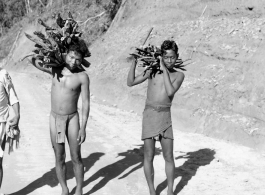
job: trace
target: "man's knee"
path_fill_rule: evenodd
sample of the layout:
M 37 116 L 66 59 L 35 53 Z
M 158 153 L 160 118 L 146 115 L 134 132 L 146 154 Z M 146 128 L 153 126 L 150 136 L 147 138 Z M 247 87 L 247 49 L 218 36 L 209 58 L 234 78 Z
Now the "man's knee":
M 82 165 L 82 160 L 81 155 L 75 154 L 71 154 L 72 163 L 75 165 Z
M 64 154 L 60 153 L 55 153 L 56 162 L 60 164 L 66 163 L 65 162 L 66 156 L 65 152 Z
M 167 162 L 174 162 L 174 158 L 172 153 L 165 153 L 164 155 L 163 153 L 164 160 Z
M 155 151 L 151 150 L 145 150 L 144 153 L 144 159 L 149 161 L 153 161 L 155 153 Z

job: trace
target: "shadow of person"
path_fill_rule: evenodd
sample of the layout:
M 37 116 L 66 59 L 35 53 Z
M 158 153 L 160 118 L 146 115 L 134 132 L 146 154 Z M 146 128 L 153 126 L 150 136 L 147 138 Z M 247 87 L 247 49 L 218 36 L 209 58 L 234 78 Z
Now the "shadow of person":
M 25 195 L 29 194 L 35 190 L 42 187 L 46 185 L 49 185 L 50 187 L 54 187 L 58 185 L 58 179 L 57 179 L 55 167 L 50 170 L 50 171 L 46 173 L 41 177 L 32 182 L 22 189 L 9 195 Z M 88 157 L 82 159 L 83 161 L 85 172 L 87 172 L 100 158 L 100 157 L 104 155 L 104 153 L 103 153 L 98 152 L 90 154 Z M 71 161 L 67 161 L 69 162 L 66 162 L 67 174 L 67 180 L 74 178 L 74 174 Z
M 207 148 L 205 149 L 201 149 L 197 151 L 193 152 L 189 152 L 184 155 L 175 158 L 176 160 L 181 159 L 187 159 L 183 165 L 175 168 L 175 180 L 177 177 L 181 177 L 180 181 L 177 185 L 174 191 L 174 195 L 177 195 L 188 183 L 191 178 L 196 175 L 197 170 L 202 166 L 205 166 L 211 163 L 212 160 L 214 159 L 215 151 Z M 158 195 L 167 187 L 167 180 L 165 180 L 157 186 L 156 193 Z
M 139 145 L 141 146 L 140 148 L 136 148 L 132 150 L 128 150 L 125 152 L 119 153 L 117 157 L 124 157 L 124 158 L 104 167 L 98 171 L 87 180 L 85 181 L 83 186 L 85 186 L 101 177 L 104 177 L 95 185 L 94 185 L 92 189 L 84 195 L 92 194 L 102 188 L 111 180 L 117 177 L 121 174 L 127 169 L 132 166 L 137 165 L 136 167 L 135 167 L 127 173 L 124 174 L 117 179 L 122 179 L 126 177 L 133 172 L 142 167 L 143 167 L 143 145 Z M 161 154 L 161 149 L 156 148 L 155 152 L 155 156 Z

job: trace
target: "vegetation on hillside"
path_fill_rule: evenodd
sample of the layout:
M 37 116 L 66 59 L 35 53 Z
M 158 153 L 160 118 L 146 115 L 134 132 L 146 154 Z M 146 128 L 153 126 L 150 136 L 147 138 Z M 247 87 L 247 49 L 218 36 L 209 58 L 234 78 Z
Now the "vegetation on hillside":
M 77 21 L 78 21 L 80 30 L 83 34 L 82 37 L 90 44 L 99 37 L 105 32 L 106 32 L 117 12 L 121 4 L 122 0 L 70 0 L 20 0 L 0 0 L 0 39 L 1 43 L 0 48 L 0 60 L 7 56 L 13 44 L 20 29 L 26 29 L 28 25 L 31 25 L 37 23 L 35 22 L 39 17 L 45 21 L 53 21 L 54 23 L 50 25 L 55 25 L 55 15 L 59 13 L 65 18 L 70 11 Z

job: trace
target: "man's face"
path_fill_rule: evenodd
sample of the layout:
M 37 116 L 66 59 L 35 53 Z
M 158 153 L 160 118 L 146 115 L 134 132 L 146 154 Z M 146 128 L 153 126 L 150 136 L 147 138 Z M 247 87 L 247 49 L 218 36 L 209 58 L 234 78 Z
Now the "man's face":
M 174 51 L 172 50 L 166 50 L 163 56 L 162 56 L 164 64 L 165 64 L 168 69 L 174 68 L 173 67 L 178 57 Z
M 81 65 L 83 59 L 81 54 L 78 53 L 74 51 L 70 51 L 66 56 L 66 63 L 68 66 L 68 67 L 70 70 L 74 70 L 77 66 Z

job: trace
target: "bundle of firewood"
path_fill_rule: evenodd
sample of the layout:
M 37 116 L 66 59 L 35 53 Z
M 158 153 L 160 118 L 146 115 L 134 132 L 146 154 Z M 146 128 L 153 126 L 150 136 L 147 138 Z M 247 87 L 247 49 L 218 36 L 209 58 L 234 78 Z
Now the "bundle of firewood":
M 160 61 L 158 57 L 163 55 L 162 54 L 161 49 L 157 47 L 152 45 L 149 45 L 144 47 L 138 48 L 136 48 L 135 52 L 129 55 L 133 56 L 138 63 L 138 66 L 146 68 L 145 69 L 145 73 L 147 70 L 151 70 L 154 73 L 159 72 L 157 73 L 161 73 L 162 71 L 160 68 Z M 184 63 L 181 59 L 177 59 L 176 63 L 174 66 L 175 69 L 180 69 L 184 71 L 186 71 L 186 69 L 182 68 L 186 66 L 182 64 Z
M 67 19 L 62 19 L 60 15 L 61 14 L 57 14 L 56 21 L 57 25 L 61 28 L 56 29 L 46 25 L 41 19 L 37 19 L 39 24 L 45 27 L 45 34 L 39 31 L 35 31 L 33 36 L 25 33 L 26 37 L 35 43 L 35 47 L 33 51 L 29 55 L 25 56 L 22 60 L 32 55 L 34 58 L 42 61 L 44 66 L 55 67 L 64 65 L 64 60 L 63 55 L 67 52 L 70 45 L 79 45 L 80 49 L 83 51 L 84 57 L 88 57 L 91 55 L 84 40 L 79 37 L 83 34 L 77 31 L 78 27 L 77 22 L 73 18 L 71 13 L 69 11 Z M 81 64 L 87 67 L 88 62 Z

